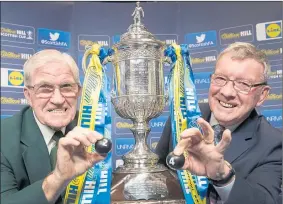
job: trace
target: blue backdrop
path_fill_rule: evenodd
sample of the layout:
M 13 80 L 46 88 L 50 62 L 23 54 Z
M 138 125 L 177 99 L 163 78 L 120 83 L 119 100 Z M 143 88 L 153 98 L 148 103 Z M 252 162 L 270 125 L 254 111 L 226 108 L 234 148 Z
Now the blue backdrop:
M 271 64 L 271 72 L 269 76 L 269 83 L 272 89 L 267 100 L 259 109 L 273 126 L 282 129 L 282 2 L 142 2 L 141 5 L 145 13 L 144 24 L 151 33 L 155 34 L 157 38 L 164 41 L 168 44 L 175 42 L 180 44 L 184 43 L 189 44 L 199 103 L 207 102 L 207 96 L 209 84 L 209 75 L 214 69 L 216 57 L 228 44 L 236 41 L 251 42 L 267 54 Z M 119 41 L 120 35 L 124 33 L 133 21 L 131 16 L 136 4 L 132 2 L 19 2 L 1 2 L 1 118 L 10 117 L 21 109 L 26 103 L 23 93 L 23 76 L 22 65 L 33 53 L 46 48 L 54 48 L 71 54 L 77 61 L 80 68 L 85 45 L 89 45 L 96 41 L 105 46 L 111 47 L 114 43 Z M 131 121 L 120 118 L 113 109 L 112 113 L 113 141 L 113 162 L 114 168 L 121 163 L 120 157 L 132 148 L 134 141 L 132 134 L 128 129 L 131 125 Z M 167 107 L 159 118 L 150 121 L 151 131 L 148 141 L 149 146 L 154 149 L 159 139 L 169 113 Z M 107 65 L 109 78 L 112 76 L 112 65 Z M 165 78 L 169 71 L 169 66 L 164 66 Z M 83 71 L 80 69 L 82 82 L 84 77 Z

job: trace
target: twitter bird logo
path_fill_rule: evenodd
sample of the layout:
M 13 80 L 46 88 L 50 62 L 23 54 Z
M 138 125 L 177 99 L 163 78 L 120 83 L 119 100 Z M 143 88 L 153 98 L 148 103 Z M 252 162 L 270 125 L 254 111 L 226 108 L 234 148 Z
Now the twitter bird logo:
M 204 34 L 202 34 L 199 36 L 196 35 L 196 39 L 197 43 L 200 43 L 204 41 L 206 35 Z
M 58 39 L 60 35 L 59 33 L 55 32 L 54 34 L 50 32 L 49 34 L 50 38 L 50 41 L 54 41 L 58 40 Z

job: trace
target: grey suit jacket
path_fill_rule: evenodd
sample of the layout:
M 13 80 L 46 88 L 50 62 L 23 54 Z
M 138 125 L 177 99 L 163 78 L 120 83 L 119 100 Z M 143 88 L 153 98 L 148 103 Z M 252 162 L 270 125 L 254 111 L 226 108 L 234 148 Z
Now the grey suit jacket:
M 271 126 L 265 118 L 257 113 L 254 109 L 249 117 L 232 133 L 232 142 L 225 152 L 224 157 L 229 163 L 231 163 L 236 172 L 236 180 L 226 203 L 231 204 L 273 204 L 278 202 L 278 198 L 282 181 L 282 132 Z M 160 158 L 160 162 L 165 163 L 166 155 L 173 150 L 171 134 L 171 130 L 170 117 L 166 123 L 166 124 L 159 142 L 156 148 L 156 152 Z M 205 120 L 209 121 L 211 113 L 208 104 L 200 104 L 202 115 Z
M 40 130 L 34 118 L 31 107 L 25 107 L 17 114 L 10 118 L 1 120 L 1 204 L 43 204 L 48 203 L 43 192 L 42 187 L 43 180 L 51 171 L 51 167 L 48 149 Z M 76 124 L 73 122 L 66 127 L 66 133 L 73 128 Z

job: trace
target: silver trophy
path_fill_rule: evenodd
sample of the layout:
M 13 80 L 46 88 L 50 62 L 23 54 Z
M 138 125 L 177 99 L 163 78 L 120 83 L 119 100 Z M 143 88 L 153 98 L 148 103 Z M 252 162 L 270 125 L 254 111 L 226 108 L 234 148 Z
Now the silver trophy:
M 165 44 L 157 39 L 148 31 L 142 23 L 140 18 L 144 16 L 143 10 L 137 1 L 137 6 L 133 12 L 134 22 L 122 36 L 120 42 L 113 46 L 115 53 L 112 57 L 114 72 L 114 88 L 111 99 L 117 113 L 120 117 L 132 120 L 133 124 L 132 130 L 135 140 L 135 144 L 132 150 L 123 157 L 124 164 L 116 169 L 113 175 L 111 194 L 111 203 L 117 204 L 124 203 L 174 203 L 178 204 L 185 203 L 184 197 L 177 176 L 169 170 L 163 165 L 158 163 L 158 156 L 150 150 L 146 142 L 150 131 L 149 122 L 152 118 L 158 117 L 162 113 L 166 103 L 166 99 L 164 87 L 163 62 L 163 52 Z

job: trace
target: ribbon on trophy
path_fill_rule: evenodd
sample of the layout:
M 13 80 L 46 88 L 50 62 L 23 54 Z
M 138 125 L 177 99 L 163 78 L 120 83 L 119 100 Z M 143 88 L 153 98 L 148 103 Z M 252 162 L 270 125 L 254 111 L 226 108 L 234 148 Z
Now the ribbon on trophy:
M 195 86 L 194 83 L 194 78 L 190 62 L 190 58 L 188 49 L 187 45 L 183 44 L 182 45 L 172 44 L 166 48 L 164 53 L 165 57 L 169 58 L 173 66 L 172 67 L 169 75 L 167 84 L 167 88 L 169 92 L 170 108 L 171 118 L 172 134 L 173 146 L 175 147 L 180 139 L 180 135 L 185 129 L 193 127 L 199 128 L 196 122 L 197 118 L 201 117 L 201 113 L 198 105 Z M 177 172 L 187 204 L 202 204 L 206 203 L 206 193 L 208 185 L 207 177 L 193 175 L 187 170 L 178 170 Z M 187 152 L 184 153 L 185 159 L 188 155 Z
M 102 64 L 106 61 L 108 57 L 112 55 L 113 50 L 107 50 L 99 45 L 94 43 L 91 48 L 86 51 L 83 57 L 83 69 L 85 72 L 85 76 L 83 85 L 82 94 L 79 112 L 78 126 L 97 131 L 105 137 L 111 140 L 111 125 L 110 100 L 110 85 L 105 72 L 105 68 Z M 112 173 L 112 154 L 110 151 L 104 161 L 102 161 L 96 164 L 83 174 L 77 177 L 70 182 L 66 189 L 64 204 L 74 204 L 93 203 L 106 204 L 110 203 L 110 196 Z M 95 147 L 94 145 L 87 147 L 87 152 L 95 152 Z M 88 67 L 86 69 L 86 62 L 90 54 L 91 56 Z

